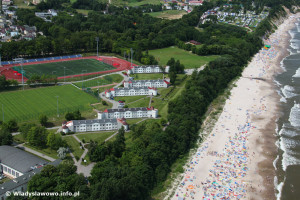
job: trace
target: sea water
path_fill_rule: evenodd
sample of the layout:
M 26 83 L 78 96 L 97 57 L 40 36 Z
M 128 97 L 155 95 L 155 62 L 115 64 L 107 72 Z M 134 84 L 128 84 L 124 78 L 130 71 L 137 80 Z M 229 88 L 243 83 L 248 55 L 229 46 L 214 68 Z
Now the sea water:
M 280 102 L 279 104 L 281 108 L 282 114 L 276 123 L 277 123 L 278 140 L 277 144 L 279 148 L 277 156 L 273 163 L 276 171 L 276 176 L 274 181 L 276 188 L 276 194 L 277 200 L 296 200 L 300 199 L 300 18 L 293 29 L 289 31 L 291 37 L 289 49 L 290 55 L 285 58 L 281 63 L 281 67 L 284 68 L 284 72 L 276 76 L 274 81 L 278 88 L 278 92 L 281 96 Z

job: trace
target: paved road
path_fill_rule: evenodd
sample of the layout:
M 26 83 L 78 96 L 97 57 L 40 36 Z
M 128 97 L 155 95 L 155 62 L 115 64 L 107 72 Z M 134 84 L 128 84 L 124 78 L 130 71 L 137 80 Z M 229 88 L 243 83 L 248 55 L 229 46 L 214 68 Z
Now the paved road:
M 49 130 L 54 129 L 58 129 L 57 133 L 58 132 L 61 132 L 59 131 L 61 127 L 62 126 L 54 126 L 56 127 L 47 128 L 45 128 Z M 12 136 L 18 135 L 21 133 L 19 132 L 16 132 L 12 133 Z
M 104 100 L 109 102 L 113 104 L 112 109 L 114 109 L 118 108 L 119 104 L 119 102 L 109 99 L 105 97 L 105 91 L 101 93 L 100 92 L 100 97 Z M 118 87 L 123 84 L 123 81 L 128 81 L 129 79 L 129 77 L 125 76 L 122 72 L 118 72 L 118 74 L 122 75 L 124 79 L 120 83 L 115 86 L 116 87 Z
M 52 162 L 56 160 L 56 159 L 53 158 L 43 154 L 30 148 L 24 146 L 24 142 L 23 144 L 19 144 L 15 146 L 18 147 L 26 151 L 36 155 Z

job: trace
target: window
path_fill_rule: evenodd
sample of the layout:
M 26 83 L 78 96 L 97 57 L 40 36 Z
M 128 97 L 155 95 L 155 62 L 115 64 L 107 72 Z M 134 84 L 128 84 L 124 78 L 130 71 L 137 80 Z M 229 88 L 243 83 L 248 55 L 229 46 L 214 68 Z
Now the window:
M 11 170 L 12 169 L 8 168 L 8 173 L 11 174 Z
M 4 172 L 7 172 L 7 167 L 4 167 Z
M 19 173 L 17 171 L 16 173 L 16 177 L 19 177 Z M 23 191 L 23 190 L 22 189 L 22 191 Z

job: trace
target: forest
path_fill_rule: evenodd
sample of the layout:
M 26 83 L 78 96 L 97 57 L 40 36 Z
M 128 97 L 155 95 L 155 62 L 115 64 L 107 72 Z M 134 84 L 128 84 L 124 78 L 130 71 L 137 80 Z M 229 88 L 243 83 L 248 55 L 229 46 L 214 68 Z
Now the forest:
M 123 199 L 129 200 L 150 199 L 153 188 L 160 186 L 165 180 L 171 169 L 172 164 L 181 156 L 188 152 L 195 144 L 197 140 L 203 140 L 197 133 L 201 127 L 204 115 L 213 99 L 223 92 L 230 82 L 239 76 L 250 59 L 263 45 L 262 38 L 267 36 L 274 28 L 270 21 L 286 14 L 280 5 L 284 5 L 290 8 L 294 1 L 288 1 L 254 0 L 258 5 L 256 9 L 261 8 L 266 5 L 272 8 L 270 15 L 254 32 L 248 33 L 242 28 L 227 25 L 207 24 L 200 27 L 203 31 L 198 31 L 195 27 L 198 23 L 199 18 L 205 11 L 225 2 L 219 1 L 212 3 L 205 2 L 203 6 L 197 7 L 189 14 L 178 20 L 165 20 L 154 18 L 148 15 L 143 15 L 142 10 L 138 8 L 111 8 L 110 15 L 105 15 L 98 12 L 90 12 L 88 18 L 76 13 L 73 18 L 65 12 L 53 19 L 53 23 L 46 23 L 34 17 L 32 11 L 18 9 L 18 16 L 21 23 L 35 25 L 48 37 L 41 36 L 32 41 L 13 42 L 9 44 L 3 44 L 2 53 L 7 60 L 16 56 L 22 51 L 21 55 L 32 56 L 45 56 L 51 54 L 77 53 L 95 51 L 95 37 L 99 35 L 101 52 L 109 52 L 120 53 L 129 48 L 135 48 L 135 60 L 145 56 L 143 50 L 166 47 L 172 45 L 179 45 L 183 46 L 182 42 L 194 39 L 202 43 L 209 49 L 209 53 L 203 50 L 199 55 L 219 52 L 223 56 L 218 59 L 210 62 L 202 72 L 194 72 L 188 81 L 182 95 L 169 103 L 168 112 L 168 118 L 169 126 L 163 131 L 160 123 L 143 123 L 130 127 L 133 141 L 131 145 L 126 145 L 123 129 L 119 131 L 117 138 L 112 143 L 104 144 L 92 143 L 89 155 L 91 160 L 98 161 L 94 167 L 89 180 L 91 186 L 87 187 L 82 176 L 74 174 L 75 169 L 70 167 L 71 173 L 64 164 L 58 168 L 49 167 L 29 182 L 29 191 L 58 191 L 62 188 L 66 188 L 71 192 L 80 191 L 80 199 L 100 199 L 104 200 Z M 252 7 L 251 0 L 237 1 L 242 2 Z M 6 47 L 11 50 L 6 52 Z M 35 47 L 41 47 L 38 51 Z M 23 49 L 18 46 L 23 45 Z

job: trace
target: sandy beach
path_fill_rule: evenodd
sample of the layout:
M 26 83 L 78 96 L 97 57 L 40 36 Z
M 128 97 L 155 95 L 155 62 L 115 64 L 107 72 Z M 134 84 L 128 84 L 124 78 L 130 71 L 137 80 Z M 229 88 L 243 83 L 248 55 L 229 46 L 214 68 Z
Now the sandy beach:
M 192 156 L 180 183 L 171 199 L 203 199 L 207 200 L 216 199 L 275 199 L 274 180 L 275 174 L 273 164 L 277 150 L 275 143 L 276 140 L 275 121 L 278 117 L 279 111 L 276 104 L 279 102 L 279 97 L 275 90 L 273 79 L 274 75 L 281 72 L 280 62 L 288 53 L 287 49 L 288 41 L 290 38 L 288 32 L 294 25 L 297 15 L 290 15 L 278 28 L 265 43 L 272 46 L 269 50 L 263 49 L 257 53 L 242 74 L 242 77 L 234 84 L 238 85 L 232 89 L 230 98 L 227 100 L 222 113 L 212 131 L 206 139 Z

